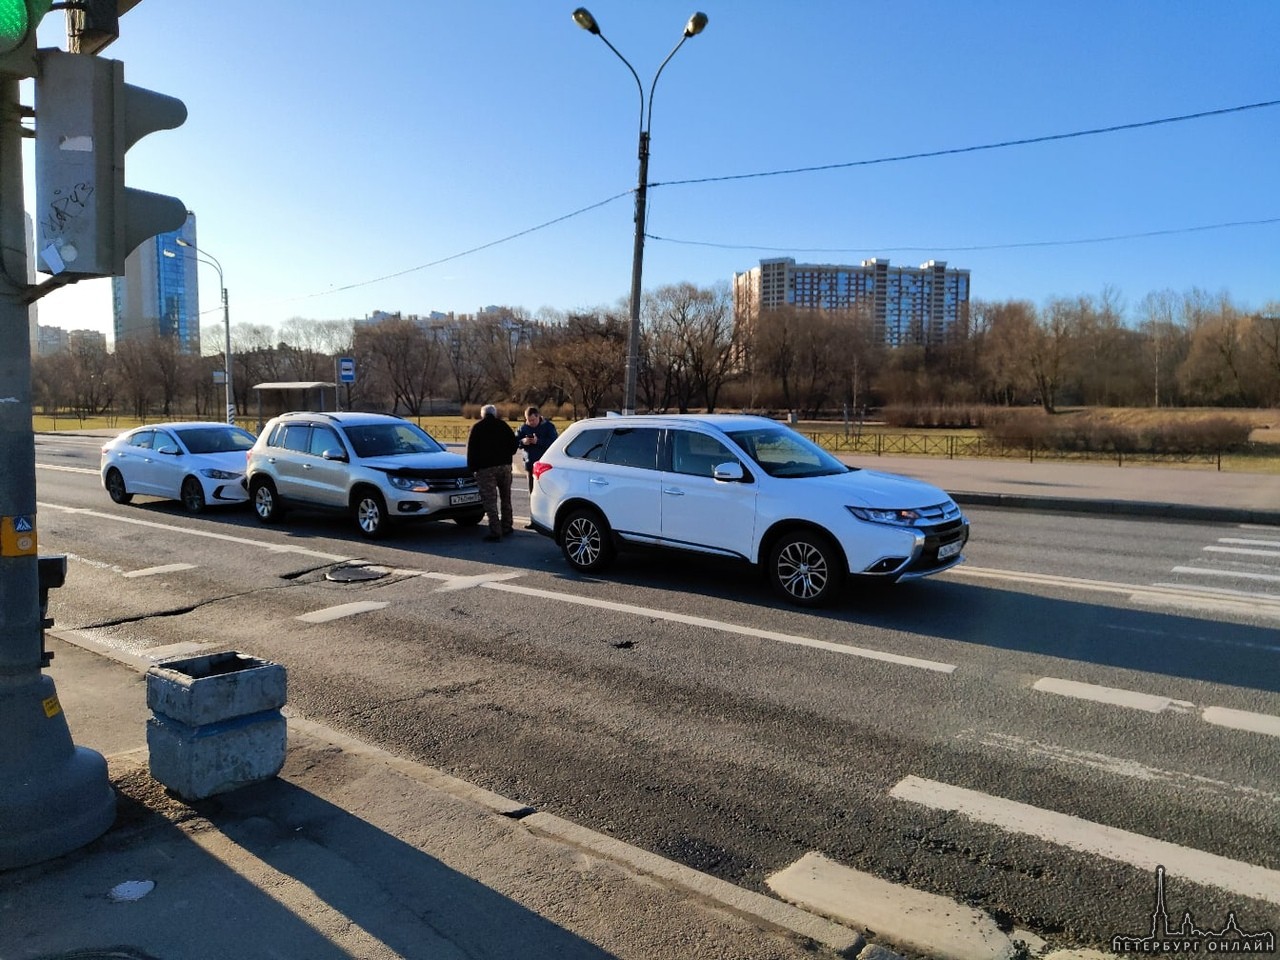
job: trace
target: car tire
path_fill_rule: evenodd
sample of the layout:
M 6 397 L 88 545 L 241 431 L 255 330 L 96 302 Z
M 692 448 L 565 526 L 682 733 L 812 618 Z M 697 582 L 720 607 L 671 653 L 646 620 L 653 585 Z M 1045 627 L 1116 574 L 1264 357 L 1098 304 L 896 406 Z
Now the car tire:
M 127 491 L 124 479 L 120 471 L 114 468 L 108 471 L 105 480 L 105 485 L 108 493 L 114 503 L 124 505 L 131 503 L 134 495 Z
M 611 532 L 606 521 L 597 511 L 587 508 L 580 508 L 572 511 L 566 518 L 561 528 L 558 540 L 565 559 L 576 570 L 586 573 L 598 572 L 606 568 L 614 559 L 615 549 Z
M 260 521 L 265 524 L 273 524 L 279 522 L 285 512 L 273 483 L 268 479 L 256 479 L 251 486 L 251 500 L 254 511 Z
M 199 480 L 192 476 L 188 476 L 183 481 L 180 492 L 182 504 L 189 514 L 198 514 L 203 512 L 207 505 L 202 486 Z
M 379 539 L 386 535 L 389 523 L 386 502 L 380 493 L 373 489 L 365 488 L 356 491 L 352 499 L 352 513 L 361 534 L 368 539 Z
M 784 534 L 778 538 L 769 552 L 766 573 L 772 588 L 784 599 L 799 606 L 816 607 L 828 604 L 837 596 L 845 578 L 842 555 L 830 538 L 817 531 L 802 529 Z
M 472 527 L 478 525 L 486 515 L 482 512 L 474 514 L 455 517 L 454 521 L 458 526 L 465 527 Z

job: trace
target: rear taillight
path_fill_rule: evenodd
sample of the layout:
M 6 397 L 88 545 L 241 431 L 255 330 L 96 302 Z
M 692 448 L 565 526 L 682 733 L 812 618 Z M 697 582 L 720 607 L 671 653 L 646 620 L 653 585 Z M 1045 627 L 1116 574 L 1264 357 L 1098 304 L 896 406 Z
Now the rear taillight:
M 552 469 L 552 465 L 540 460 L 533 464 L 532 468 L 532 472 L 535 479 L 540 477 L 546 472 Z

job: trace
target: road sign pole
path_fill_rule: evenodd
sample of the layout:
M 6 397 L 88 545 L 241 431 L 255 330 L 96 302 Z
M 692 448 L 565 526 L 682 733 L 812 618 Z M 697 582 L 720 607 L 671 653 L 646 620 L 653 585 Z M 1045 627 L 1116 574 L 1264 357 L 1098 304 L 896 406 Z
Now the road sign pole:
M 28 269 L 24 220 L 19 87 L 18 78 L 0 75 L 0 284 L 0 399 L 0 585 L 0 786 L 0 870 L 43 861 L 90 843 L 108 829 L 115 818 L 115 796 L 102 755 L 74 745 L 51 678 L 43 674 L 43 630 L 39 588 L 34 439 L 32 423 Z

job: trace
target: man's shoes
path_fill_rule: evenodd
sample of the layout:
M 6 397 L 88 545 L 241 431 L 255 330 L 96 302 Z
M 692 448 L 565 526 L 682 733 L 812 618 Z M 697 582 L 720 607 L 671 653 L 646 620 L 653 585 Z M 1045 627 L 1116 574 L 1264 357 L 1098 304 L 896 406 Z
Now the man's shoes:
M 535 525 L 531 522 L 524 525 L 524 529 L 529 530 L 535 530 Z
M 482 537 L 482 542 L 498 542 L 501 540 L 501 536 L 493 533 L 489 533 Z

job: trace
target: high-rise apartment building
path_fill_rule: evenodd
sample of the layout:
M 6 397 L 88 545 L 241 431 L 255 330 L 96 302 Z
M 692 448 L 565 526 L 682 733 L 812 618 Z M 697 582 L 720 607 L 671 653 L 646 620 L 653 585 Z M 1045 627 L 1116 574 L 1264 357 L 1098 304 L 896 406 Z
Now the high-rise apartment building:
M 196 226 L 194 214 L 189 212 L 186 222 L 180 229 L 147 239 L 126 258 L 124 276 L 112 279 L 114 330 L 115 343 L 130 339 L 148 339 L 160 336 L 175 337 L 182 353 L 196 354 L 200 353 L 199 304 L 196 250 Z M 179 237 L 191 246 L 178 245 Z
M 944 261 L 929 261 L 917 268 L 891 265 L 888 260 L 876 258 L 864 260 L 860 266 L 798 264 L 791 257 L 760 260 L 760 265 L 733 277 L 735 322 L 749 326 L 762 311 L 785 306 L 833 311 L 866 310 L 872 321 L 877 339 L 890 346 L 926 345 L 943 341 L 957 326 L 967 323 L 970 277 L 968 269 L 948 268 Z

